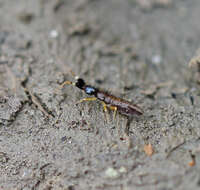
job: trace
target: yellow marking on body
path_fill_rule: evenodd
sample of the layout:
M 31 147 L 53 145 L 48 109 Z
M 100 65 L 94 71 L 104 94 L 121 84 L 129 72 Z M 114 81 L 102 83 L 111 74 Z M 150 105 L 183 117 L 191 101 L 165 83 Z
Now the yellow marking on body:
M 95 97 L 87 97 L 89 98 L 85 98 L 80 100 L 75 104 L 81 103 L 87 101 L 94 101 L 98 99 Z

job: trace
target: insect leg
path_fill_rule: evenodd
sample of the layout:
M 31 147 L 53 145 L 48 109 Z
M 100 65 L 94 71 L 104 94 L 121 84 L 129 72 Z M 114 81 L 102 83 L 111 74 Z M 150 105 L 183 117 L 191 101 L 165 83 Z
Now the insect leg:
M 106 115 L 106 120 L 108 123 L 109 119 L 109 118 L 107 106 L 102 100 L 101 104 L 102 103 L 104 111 Z
M 85 101 L 94 101 L 98 99 L 95 97 L 87 97 L 89 98 L 85 98 L 80 100 L 75 104 L 81 103 Z
M 109 106 L 110 109 L 114 111 L 113 119 L 117 118 L 116 117 L 117 107 L 115 106 Z

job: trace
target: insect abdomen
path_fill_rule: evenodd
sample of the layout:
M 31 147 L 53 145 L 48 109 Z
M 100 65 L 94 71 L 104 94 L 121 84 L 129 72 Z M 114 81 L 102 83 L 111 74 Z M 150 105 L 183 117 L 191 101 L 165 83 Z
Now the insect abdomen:
M 122 114 L 125 115 L 129 116 L 136 115 L 142 115 L 143 113 L 143 112 L 139 107 L 135 105 L 130 102 L 120 98 L 114 97 L 116 96 L 108 95 L 107 93 L 103 92 L 98 92 L 96 96 L 97 98 L 107 104 L 107 105 L 117 107 L 117 111 Z
M 137 115 L 142 115 L 143 114 L 142 110 L 134 105 L 129 105 L 126 107 L 116 106 L 118 111 L 120 111 L 118 112 L 124 115 L 130 116 Z

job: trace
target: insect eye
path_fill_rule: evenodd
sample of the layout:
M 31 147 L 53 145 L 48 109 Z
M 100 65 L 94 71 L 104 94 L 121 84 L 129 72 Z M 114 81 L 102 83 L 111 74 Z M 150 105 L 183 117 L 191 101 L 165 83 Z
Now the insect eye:
M 79 78 L 76 83 L 75 85 L 79 88 L 82 89 L 85 85 L 85 83 L 83 79 Z

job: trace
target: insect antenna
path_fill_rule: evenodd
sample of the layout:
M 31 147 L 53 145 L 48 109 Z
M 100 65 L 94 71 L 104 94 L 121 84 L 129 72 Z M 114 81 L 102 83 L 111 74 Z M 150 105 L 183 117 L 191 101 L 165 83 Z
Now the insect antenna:
M 66 85 L 74 85 L 74 83 L 70 81 L 66 81 L 64 82 L 60 85 L 60 89 L 61 89 Z
M 67 81 L 69 80 L 65 81 L 60 85 L 60 89 L 61 89 L 66 85 L 74 85 L 74 87 L 76 83 L 71 81 Z M 77 80 L 79 79 L 79 76 L 75 75 L 75 74 L 68 66 L 67 68 L 67 72 L 71 74 L 74 79 Z

